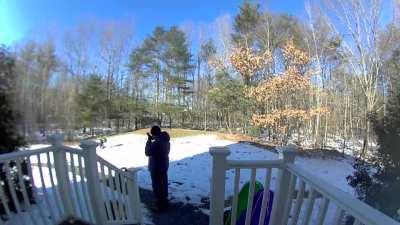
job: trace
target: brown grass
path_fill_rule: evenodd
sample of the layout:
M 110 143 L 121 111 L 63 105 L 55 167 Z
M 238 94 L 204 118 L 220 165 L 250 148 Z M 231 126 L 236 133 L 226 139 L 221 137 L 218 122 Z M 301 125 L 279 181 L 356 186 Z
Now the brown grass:
M 216 133 L 218 138 L 227 140 L 236 141 L 247 141 L 251 142 L 256 140 L 255 139 L 247 135 L 238 133 L 231 133 L 233 134 L 219 132 L 217 133 Z
M 208 132 L 200 130 L 183 129 L 177 128 L 174 128 L 170 129 L 162 129 L 168 132 L 170 134 L 171 138 L 175 138 L 193 136 L 210 134 L 213 132 Z M 148 131 L 149 133 L 149 129 L 141 129 L 133 132 L 133 134 L 138 134 L 145 135 Z

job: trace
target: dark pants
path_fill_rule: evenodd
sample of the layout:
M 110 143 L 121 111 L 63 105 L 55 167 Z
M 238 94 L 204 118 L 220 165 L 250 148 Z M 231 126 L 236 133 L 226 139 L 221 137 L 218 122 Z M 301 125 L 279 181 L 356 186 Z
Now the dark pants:
M 167 171 L 151 171 L 151 175 L 153 192 L 156 198 L 157 202 L 157 206 L 161 208 L 164 208 L 168 206 L 168 178 Z

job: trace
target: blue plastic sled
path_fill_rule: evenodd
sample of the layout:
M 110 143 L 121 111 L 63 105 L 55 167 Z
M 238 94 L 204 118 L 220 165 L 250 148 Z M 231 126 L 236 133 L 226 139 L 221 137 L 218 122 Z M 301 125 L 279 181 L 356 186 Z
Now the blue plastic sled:
M 258 225 L 260 216 L 264 189 L 262 189 L 255 194 L 253 201 L 252 211 L 251 220 L 251 225 Z M 272 207 L 274 195 L 273 191 L 269 191 L 269 198 L 266 215 L 265 214 L 264 224 L 262 225 L 267 225 L 269 224 L 270 216 L 270 212 L 272 211 Z M 236 225 L 244 225 L 245 223 L 246 215 L 246 211 L 244 211 L 237 220 Z

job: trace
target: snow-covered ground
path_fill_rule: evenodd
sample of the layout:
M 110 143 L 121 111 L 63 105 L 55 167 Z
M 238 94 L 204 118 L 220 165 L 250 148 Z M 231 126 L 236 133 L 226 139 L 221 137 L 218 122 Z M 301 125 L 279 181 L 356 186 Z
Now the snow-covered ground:
M 277 154 L 251 145 L 224 140 L 219 140 L 215 135 L 202 135 L 198 136 L 172 139 L 171 146 L 169 176 L 169 186 L 170 196 L 176 201 L 190 203 L 196 205 L 201 203 L 201 198 L 209 196 L 210 187 L 211 165 L 211 157 L 208 151 L 211 146 L 227 146 L 230 151 L 229 159 L 277 159 Z M 139 178 L 139 184 L 142 188 L 151 189 L 151 181 L 149 173 L 146 167 L 147 163 L 147 158 L 144 153 L 144 148 L 147 137 L 140 135 L 128 134 L 108 138 L 105 148 L 97 151 L 98 155 L 117 166 L 130 168 L 135 167 L 142 167 L 138 174 Z M 352 189 L 347 183 L 345 177 L 353 172 L 350 160 L 344 159 L 321 159 L 297 157 L 295 163 L 346 192 L 353 193 Z M 232 195 L 233 191 L 233 182 L 234 174 L 231 170 L 227 175 L 226 196 Z M 249 180 L 250 174 L 250 170 L 244 170 L 241 174 L 241 182 L 242 184 Z M 265 176 L 265 170 L 259 170 L 257 173 L 257 179 L 262 181 Z M 272 175 L 272 180 L 271 187 L 275 187 L 276 171 Z

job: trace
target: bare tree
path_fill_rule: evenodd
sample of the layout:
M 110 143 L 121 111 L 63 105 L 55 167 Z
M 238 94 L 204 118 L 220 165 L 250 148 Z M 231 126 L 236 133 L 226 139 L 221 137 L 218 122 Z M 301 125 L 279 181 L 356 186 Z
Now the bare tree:
M 232 31 L 232 23 L 230 15 L 226 14 L 217 18 L 214 23 L 214 27 L 216 35 L 215 40 L 216 42 L 217 52 L 216 56 L 215 56 L 218 61 L 220 68 L 223 68 L 227 70 L 234 71 L 230 66 L 229 57 L 233 48 L 232 35 L 231 37 Z
M 371 127 L 369 117 L 373 115 L 381 109 L 378 105 L 378 80 L 381 73 L 381 62 L 378 44 L 379 26 L 381 3 L 379 0 L 371 0 L 367 1 L 361 0 L 329 0 L 327 6 L 335 15 L 339 22 L 335 24 L 336 31 L 343 34 L 342 39 L 343 52 L 349 63 L 349 68 L 357 78 L 364 95 L 365 106 L 364 109 L 364 144 L 362 156 L 369 145 L 369 140 L 371 136 Z
M 322 91 L 327 88 L 328 79 L 330 70 L 338 61 L 336 56 L 339 45 L 338 40 L 338 36 L 335 34 L 334 29 L 329 22 L 327 17 L 323 14 L 320 8 L 316 5 L 311 5 L 309 1 L 305 1 L 305 9 L 308 16 L 308 29 L 306 29 L 304 34 L 308 47 L 309 55 L 312 55 L 315 67 L 314 74 L 316 85 L 316 96 L 315 103 L 317 108 L 322 106 L 327 108 L 326 102 L 321 95 Z M 324 137 L 325 142 L 327 129 L 324 130 L 324 135 L 320 135 L 320 128 L 322 127 L 321 120 L 321 116 L 318 114 L 315 119 L 315 122 L 313 128 L 313 133 L 314 145 L 320 147 L 322 141 L 320 137 Z M 325 126 L 327 128 L 328 114 L 325 114 Z M 345 126 L 344 130 L 346 134 L 346 121 L 344 121 Z M 341 110 L 342 108 L 338 107 L 341 109 L 336 108 L 331 110 Z M 344 111 L 347 112 L 345 107 Z
M 127 63 L 128 55 L 128 51 L 130 50 L 133 32 L 132 28 L 132 24 L 124 22 L 110 22 L 101 25 L 100 34 L 100 47 L 99 52 L 101 60 L 104 66 L 99 65 L 99 68 L 104 70 L 106 78 L 107 103 L 106 112 L 105 118 L 110 118 L 112 109 L 111 104 L 116 86 L 124 79 L 123 75 L 124 73 L 123 69 Z M 108 126 L 111 126 L 110 122 Z

